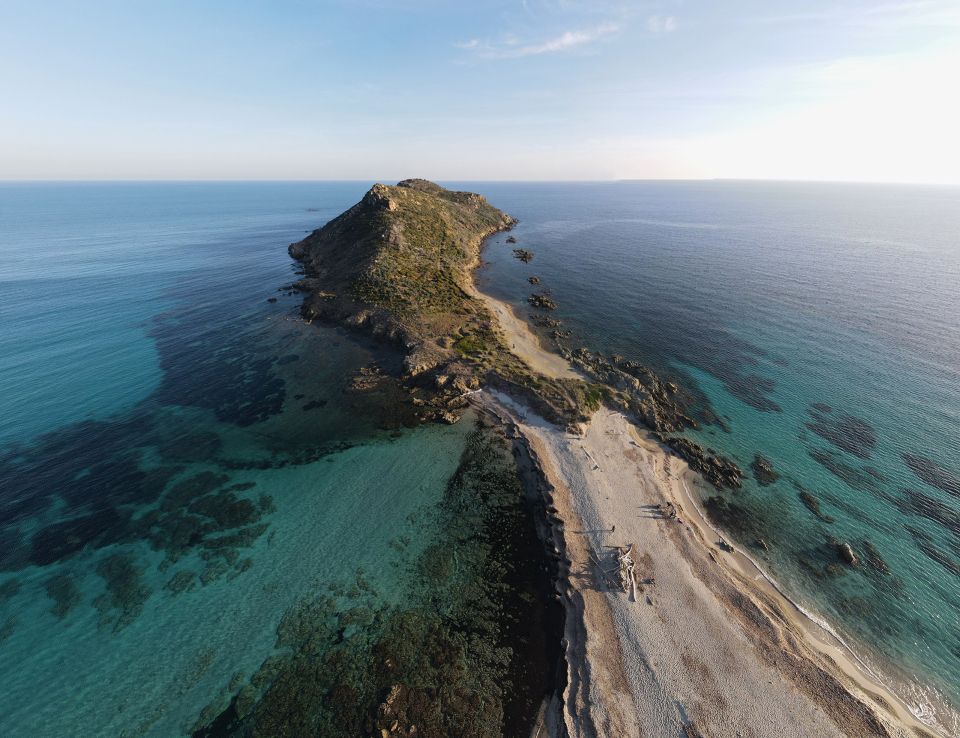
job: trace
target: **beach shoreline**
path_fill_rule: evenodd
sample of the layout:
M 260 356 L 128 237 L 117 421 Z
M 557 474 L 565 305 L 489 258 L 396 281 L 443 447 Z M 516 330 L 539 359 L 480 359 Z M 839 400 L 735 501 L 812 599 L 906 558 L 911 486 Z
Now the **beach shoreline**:
M 584 379 L 583 375 L 575 369 L 561 356 L 543 348 L 539 337 L 523 319 L 517 315 L 512 306 L 481 291 L 474 282 L 466 285 L 470 295 L 482 301 L 495 317 L 504 333 L 511 351 L 532 369 L 540 374 L 553 378 Z
M 553 735 L 627 735 L 686 730 L 694 735 L 767 735 L 774 724 L 778 735 L 937 735 L 936 729 L 918 719 L 903 700 L 874 676 L 851 648 L 795 603 L 756 561 L 734 546 L 722 551 L 718 530 L 708 520 L 691 486 L 700 483 L 697 473 L 643 429 L 632 424 L 621 413 L 602 406 L 577 437 L 539 418 L 529 409 L 494 391 L 483 391 L 470 399 L 509 426 L 532 459 L 553 525 L 555 554 L 568 566 L 557 587 L 567 613 L 565 636 L 568 683 L 554 710 L 545 715 L 544 725 Z M 599 547 L 614 544 L 613 535 L 626 536 L 656 572 L 650 585 L 637 602 L 626 603 L 626 595 L 611 588 L 597 565 Z M 523 347 L 516 353 L 535 370 L 555 377 L 563 358 L 543 349 L 535 335 L 510 306 L 474 288 L 498 319 L 510 345 Z M 673 503 L 683 524 L 656 515 Z M 669 643 L 681 655 L 694 648 L 696 655 L 671 657 L 663 650 Z M 655 628 L 643 610 L 659 612 Z M 697 608 L 680 606 L 693 595 Z M 641 503 L 655 515 L 638 514 Z

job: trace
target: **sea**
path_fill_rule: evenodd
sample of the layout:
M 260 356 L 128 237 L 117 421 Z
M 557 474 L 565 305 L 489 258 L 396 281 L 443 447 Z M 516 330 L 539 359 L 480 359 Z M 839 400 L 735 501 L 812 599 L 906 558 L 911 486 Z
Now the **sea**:
M 0 632 L 0 734 L 21 736 L 270 735 L 282 728 L 328 736 L 371 733 L 384 695 L 415 704 L 457 705 L 470 716 L 460 723 L 453 707 L 429 718 L 451 735 L 494 735 L 520 727 L 555 682 L 555 620 L 529 505 L 504 440 L 472 413 L 453 426 L 420 423 L 396 375 L 401 357 L 361 336 L 299 318 L 298 273 L 285 248 L 359 200 L 370 182 L 0 183 Z M 714 181 L 573 183 L 455 182 L 444 185 L 474 191 L 521 220 L 511 235 L 535 256 L 528 264 L 516 259 L 504 233 L 488 239 L 479 286 L 533 319 L 530 292 L 549 291 L 563 327 L 558 342 L 642 361 L 683 386 L 701 423 L 688 436 L 735 461 L 747 474 L 741 490 L 697 490 L 714 517 L 799 605 L 836 634 L 925 721 L 958 735 L 960 696 L 960 188 L 917 186 Z M 393 683 L 414 684 L 416 694 L 396 694 Z M 839 555 L 844 543 L 855 553 L 856 566 Z

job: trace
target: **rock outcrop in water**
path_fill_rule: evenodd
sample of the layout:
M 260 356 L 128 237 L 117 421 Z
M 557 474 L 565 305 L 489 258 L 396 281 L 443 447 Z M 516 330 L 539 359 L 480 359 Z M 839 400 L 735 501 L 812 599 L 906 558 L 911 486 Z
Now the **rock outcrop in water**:
M 859 559 L 849 544 L 844 542 L 837 542 L 835 545 L 839 556 L 848 566 L 859 566 Z
M 557 306 L 554 300 L 544 293 L 533 293 L 528 299 L 528 301 L 533 307 L 545 310 L 554 310 Z
M 733 462 L 719 455 L 714 455 L 688 439 L 680 437 L 672 437 L 665 440 L 667 445 L 688 461 L 691 467 L 699 472 L 712 484 L 717 488 L 740 488 L 742 484 L 742 472 Z
M 760 486 L 767 486 L 774 483 L 779 477 L 779 474 L 774 470 L 770 461 L 761 455 L 756 454 L 753 461 L 750 466 L 754 476 Z

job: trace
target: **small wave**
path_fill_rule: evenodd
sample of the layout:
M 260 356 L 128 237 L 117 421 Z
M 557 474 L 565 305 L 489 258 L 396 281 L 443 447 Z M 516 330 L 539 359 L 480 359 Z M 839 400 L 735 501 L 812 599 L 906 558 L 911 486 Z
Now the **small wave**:
M 640 224 L 674 228 L 711 230 L 718 230 L 724 227 L 718 224 L 710 223 L 686 222 L 670 221 L 655 219 L 647 219 L 640 218 L 636 219 L 617 219 L 610 222 L 629 223 L 640 223 Z
M 830 635 L 858 668 L 871 680 L 884 688 L 906 709 L 919 721 L 932 728 L 945 727 L 952 734 L 958 723 L 958 717 L 951 711 L 949 716 L 952 727 L 942 720 L 929 697 L 932 691 L 935 695 L 937 691 L 933 686 L 922 686 L 916 682 L 909 682 L 903 685 L 903 690 L 909 693 L 909 701 L 899 691 L 892 688 L 882 674 L 861 657 L 829 622 L 819 615 L 805 607 L 789 595 L 772 575 L 767 572 L 755 558 L 738 546 L 732 546 L 738 553 L 748 560 L 770 586 L 808 620 Z M 705 524 L 718 536 L 723 537 L 724 533 L 711 523 L 684 479 L 680 479 L 690 501 L 696 505 Z

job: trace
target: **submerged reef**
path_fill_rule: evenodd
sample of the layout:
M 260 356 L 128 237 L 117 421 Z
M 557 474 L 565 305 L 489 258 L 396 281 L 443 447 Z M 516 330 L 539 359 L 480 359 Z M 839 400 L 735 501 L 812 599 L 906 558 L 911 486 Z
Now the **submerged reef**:
M 813 420 L 805 424 L 807 428 L 840 449 L 860 458 L 866 459 L 870 457 L 877 441 L 873 428 L 864 420 L 855 416 L 843 413 L 834 414 L 832 409 L 824 411 L 820 409 L 827 406 L 816 404 L 811 406 L 808 410 Z
M 47 593 L 53 602 L 52 613 L 61 619 L 67 616 L 73 608 L 77 606 L 82 600 L 82 594 L 73 577 L 67 574 L 57 574 L 46 581 L 45 588 Z
M 100 626 L 111 626 L 114 631 L 120 630 L 128 625 L 140 615 L 147 600 L 151 596 L 151 591 L 144 581 L 143 576 L 145 569 L 139 565 L 132 554 L 114 554 L 104 559 L 97 565 L 96 570 L 106 583 L 106 592 L 98 597 L 94 603 L 100 613 Z
M 952 533 L 956 537 L 960 538 L 960 514 L 948 505 L 937 499 L 918 490 L 912 489 L 901 489 L 901 496 L 893 496 L 892 501 L 903 513 L 921 516 L 933 521 Z
M 550 649 L 560 641 L 559 605 L 551 597 L 549 578 L 543 575 L 548 562 L 535 530 L 531 503 L 527 503 L 510 445 L 501 431 L 478 422 L 429 527 L 434 536 L 403 579 L 409 583 L 401 604 L 385 605 L 361 571 L 352 582 L 308 594 L 285 615 L 277 629 L 276 650 L 247 681 L 234 679 L 227 692 L 205 709 L 194 727 L 194 736 L 249 736 L 308 735 L 333 737 L 454 735 L 473 738 L 529 734 L 541 700 L 552 690 L 557 654 Z
M 761 455 L 756 454 L 753 461 L 750 466 L 752 473 L 760 486 L 768 486 L 776 481 L 780 475 L 774 470 L 770 461 Z
M 902 457 L 905 463 L 918 478 L 929 485 L 948 493 L 956 497 L 960 497 L 960 475 L 955 474 L 934 461 L 921 455 L 903 453 Z
M 871 492 L 880 495 L 880 486 L 878 477 L 870 472 L 867 468 L 859 469 L 846 463 L 837 454 L 819 449 L 808 449 L 809 456 L 854 490 Z
M 815 517 L 826 523 L 835 523 L 834 519 L 822 511 L 819 500 L 811 493 L 804 489 L 800 488 L 798 495 L 801 501 Z
M 704 508 L 709 518 L 717 524 L 733 532 L 746 540 L 751 537 L 759 541 L 764 541 L 760 532 L 762 527 L 746 508 L 717 494 L 706 499 L 704 503 Z M 767 548 L 765 541 L 762 547 Z

